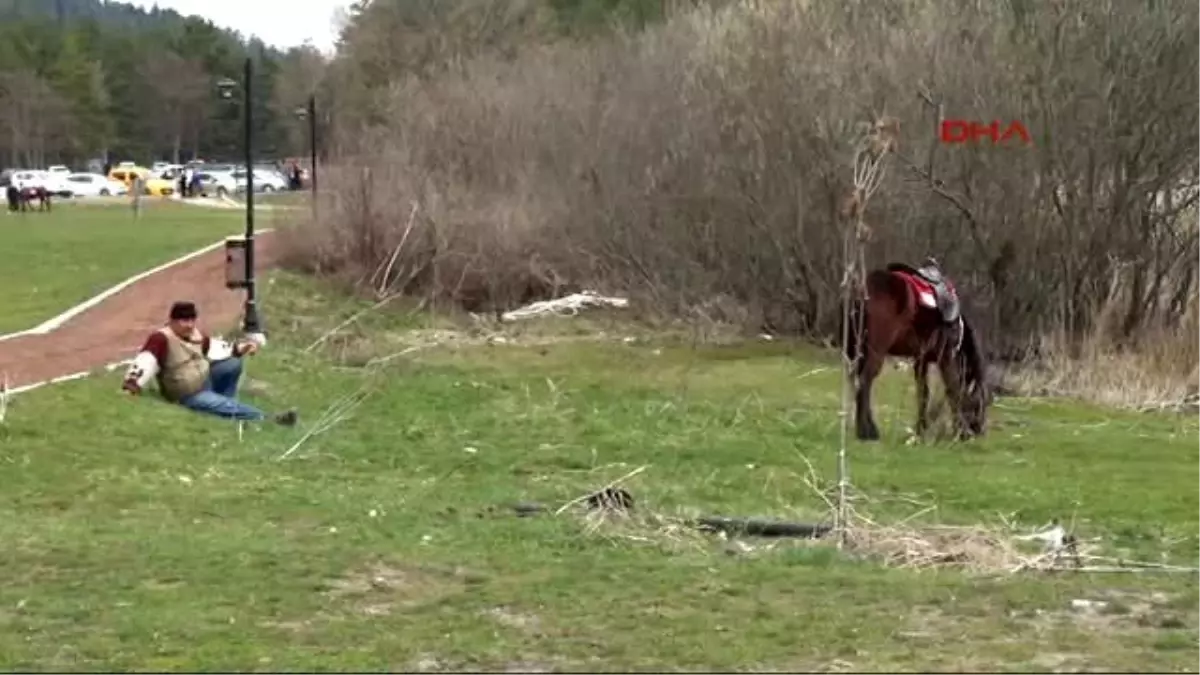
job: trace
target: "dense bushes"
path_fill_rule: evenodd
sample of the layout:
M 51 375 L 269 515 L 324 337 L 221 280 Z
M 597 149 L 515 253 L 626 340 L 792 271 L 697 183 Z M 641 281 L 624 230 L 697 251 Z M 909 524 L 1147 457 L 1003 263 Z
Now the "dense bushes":
M 377 287 L 389 285 L 478 308 L 519 301 L 564 281 L 623 289 L 669 313 L 696 313 L 787 331 L 827 334 L 837 325 L 840 269 L 836 211 L 849 179 L 850 148 L 858 125 L 885 113 L 901 119 L 901 148 L 866 216 L 876 233 L 867 253 L 871 263 L 936 256 L 971 299 L 973 312 L 1001 349 L 1026 346 L 1052 333 L 1074 345 L 1102 325 L 1122 343 L 1173 330 L 1195 309 L 1198 252 L 1195 208 L 1200 97 L 1197 81 L 1197 6 L 1185 0 L 1112 1 L 958 0 L 750 1 L 676 11 L 666 23 L 582 42 L 549 39 L 537 4 L 463 0 L 440 5 L 457 18 L 423 37 L 422 68 L 407 68 L 404 53 L 383 54 L 367 23 L 353 27 L 342 69 L 337 158 L 325 177 L 320 222 L 301 224 L 290 257 L 295 264 Z M 948 119 L 1022 121 L 1032 133 L 1032 144 L 938 145 L 936 103 Z M 387 76 L 351 77 L 364 61 L 353 42 L 374 45 L 370 60 L 391 59 Z M 448 25 L 489 32 L 487 44 L 451 38 Z M 378 278 L 394 255 L 388 280 Z M 1195 353 L 1194 319 L 1187 337 Z

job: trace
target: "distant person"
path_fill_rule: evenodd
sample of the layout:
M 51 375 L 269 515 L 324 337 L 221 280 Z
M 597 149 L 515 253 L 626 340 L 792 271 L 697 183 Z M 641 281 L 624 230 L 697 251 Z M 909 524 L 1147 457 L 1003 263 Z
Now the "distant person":
M 206 335 L 195 326 L 198 314 L 195 304 L 189 301 L 178 301 L 171 306 L 166 325 L 150 334 L 128 370 L 121 389 L 136 396 L 151 379 L 156 379 L 164 399 L 195 411 L 228 419 L 255 421 L 267 420 L 268 415 L 257 408 L 235 399 L 243 368 L 243 358 L 255 354 L 260 346 L 260 340 L 244 339 L 231 344 Z M 283 426 L 294 426 L 299 416 L 294 409 L 273 416 L 273 421 Z
M 131 201 L 135 218 L 139 218 L 142 204 L 142 196 L 146 189 L 144 179 L 140 173 L 134 173 L 133 176 L 130 189 Z
M 19 211 L 21 203 L 21 198 L 20 189 L 10 182 L 5 189 L 9 214 Z

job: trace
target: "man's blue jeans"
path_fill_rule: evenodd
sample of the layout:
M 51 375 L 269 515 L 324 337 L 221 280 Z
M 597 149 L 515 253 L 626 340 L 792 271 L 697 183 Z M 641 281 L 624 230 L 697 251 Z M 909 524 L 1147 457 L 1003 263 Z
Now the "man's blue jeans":
M 255 421 L 266 419 L 266 414 L 254 407 L 239 401 L 235 397 L 243 367 L 242 358 L 232 357 L 211 364 L 209 377 L 201 391 L 180 400 L 180 404 L 194 411 L 211 414 L 230 419 Z

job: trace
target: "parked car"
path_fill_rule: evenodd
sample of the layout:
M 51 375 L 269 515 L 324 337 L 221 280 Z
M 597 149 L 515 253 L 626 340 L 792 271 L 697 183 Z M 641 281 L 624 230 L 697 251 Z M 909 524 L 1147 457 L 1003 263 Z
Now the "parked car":
M 71 190 L 60 177 L 47 171 L 37 170 L 19 170 L 12 173 L 11 183 L 20 190 L 29 187 L 43 187 L 53 195 L 67 197 L 71 196 Z
M 155 174 L 150 176 L 145 179 L 145 194 L 153 196 L 170 196 L 177 192 L 177 172 L 173 170 L 168 170 L 159 174 Z
M 111 179 L 124 183 L 128 189 L 132 184 L 135 177 L 139 175 L 144 179 L 148 178 L 150 174 L 149 170 L 144 167 L 139 166 L 131 162 L 123 162 L 111 170 L 108 177 Z
M 287 190 L 288 185 L 286 180 L 278 171 L 256 167 L 253 172 L 255 192 L 270 192 Z M 239 191 L 244 192 L 246 188 L 246 172 L 243 168 L 234 170 L 232 174 L 237 181 Z
M 223 197 L 237 193 L 239 189 L 238 183 L 231 172 L 209 171 L 200 171 L 196 175 L 200 182 L 200 195 L 206 197 Z M 244 190 L 244 180 L 242 184 Z
M 128 194 L 128 190 L 125 184 L 97 173 L 74 173 L 66 176 L 65 180 L 71 191 L 73 196 L 116 196 Z

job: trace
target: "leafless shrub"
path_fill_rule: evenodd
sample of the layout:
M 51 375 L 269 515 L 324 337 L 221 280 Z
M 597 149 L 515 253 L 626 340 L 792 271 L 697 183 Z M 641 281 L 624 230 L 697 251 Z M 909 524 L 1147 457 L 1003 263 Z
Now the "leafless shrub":
M 362 64 L 380 38 L 362 21 L 350 35 L 352 58 L 342 64 L 344 101 L 371 100 L 370 114 L 347 114 L 339 137 L 343 155 L 325 181 L 319 224 L 300 224 L 292 260 L 363 285 L 398 246 L 415 202 L 421 209 L 389 282 L 412 293 L 480 309 L 549 295 L 562 283 L 616 287 L 667 314 L 687 314 L 717 296 L 742 306 L 737 318 L 756 328 L 833 336 L 838 323 L 839 239 L 835 225 L 856 124 L 885 114 L 900 119 L 900 153 L 909 169 L 895 171 L 873 201 L 869 263 L 936 256 L 970 300 L 970 310 L 995 351 L 1012 351 L 1055 333 L 1074 346 L 1102 330 L 1119 344 L 1137 345 L 1143 335 L 1196 329 L 1181 319 L 1195 296 L 1198 114 L 1196 5 L 1180 0 L 1134 7 L 1112 0 L 1002 3 L 853 0 L 839 3 L 775 0 L 683 11 L 660 27 L 585 43 L 532 41 L 518 50 L 512 40 L 537 34 L 532 23 L 492 23 L 518 32 L 494 39 L 503 58 L 444 42 L 422 55 L 419 67 L 383 71 Z M 1033 143 L 939 145 L 937 112 L 952 119 L 1023 121 Z M 443 16 L 420 44 L 434 44 Z M 1109 293 L 1114 276 L 1121 278 L 1121 293 Z

